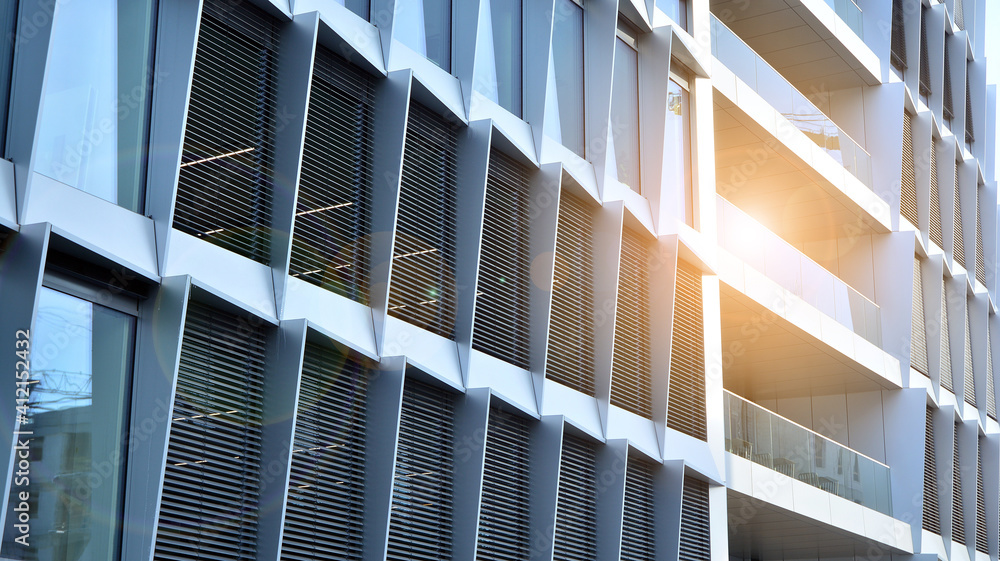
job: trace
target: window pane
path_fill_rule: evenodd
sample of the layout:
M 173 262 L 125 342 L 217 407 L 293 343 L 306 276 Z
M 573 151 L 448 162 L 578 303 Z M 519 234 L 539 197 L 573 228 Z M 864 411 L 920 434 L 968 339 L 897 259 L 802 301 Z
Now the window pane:
M 584 42 L 583 38 L 584 18 L 583 9 L 572 0 L 556 0 L 553 28 L 552 47 L 552 60 L 550 66 L 554 72 L 555 97 L 558 105 L 558 115 L 561 143 L 581 156 L 585 156 L 584 115 Z
M 12 480 L 2 555 L 14 559 L 42 559 L 88 561 L 116 559 L 122 518 L 123 473 L 135 318 L 50 289 L 43 289 L 39 297 L 38 310 L 31 341 L 31 389 L 27 412 L 19 430 L 32 433 L 19 438 L 31 438 L 24 452 L 30 461 L 26 480 Z M 22 492 L 27 494 L 26 506 L 30 517 L 28 546 L 14 541 L 20 534 L 15 526 Z
M 399 22 L 395 37 L 417 52 L 425 56 L 440 67 L 450 72 L 451 68 L 451 0 L 401 0 L 397 2 L 395 21 Z
M 690 112 L 688 92 L 671 79 L 668 85 L 668 92 L 663 161 L 665 183 L 664 187 L 670 192 L 678 193 L 677 210 L 683 209 L 685 223 L 693 226 L 693 196 L 691 184 L 691 171 L 689 114 Z
M 675 22 L 683 29 L 688 30 L 687 19 L 687 0 L 656 0 L 655 5 Z
M 5 156 L 5 149 L 7 114 L 9 99 L 11 74 L 14 46 L 14 34 L 17 12 L 17 0 L 11 0 L 0 5 L 0 157 Z
M 37 159 L 35 171 L 134 211 L 141 211 L 140 198 L 144 168 L 144 147 L 147 127 L 153 7 L 153 0 L 118 2 L 111 0 L 62 0 L 57 6 L 53 20 L 38 134 Z
M 344 6 L 357 15 L 367 21 L 370 19 L 370 9 L 369 0 L 337 0 L 337 2 Z
M 611 110 L 611 129 L 619 181 L 629 186 L 636 192 L 640 192 L 639 114 L 638 99 L 638 53 L 619 37 L 616 41 L 614 66 L 613 99 Z
M 521 31 L 522 25 L 521 0 L 489 0 L 491 5 L 492 25 L 497 88 L 497 102 L 517 116 L 521 116 Z

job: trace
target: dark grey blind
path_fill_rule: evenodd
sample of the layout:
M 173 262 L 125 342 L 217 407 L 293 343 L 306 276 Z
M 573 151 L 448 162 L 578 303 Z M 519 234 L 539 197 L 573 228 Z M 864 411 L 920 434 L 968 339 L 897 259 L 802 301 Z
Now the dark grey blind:
M 597 527 L 596 512 L 598 491 L 597 486 L 596 451 L 594 445 L 580 438 L 566 434 L 564 439 L 561 457 L 553 561 L 596 561 L 596 539 Z
M 621 551 L 620 561 L 646 561 L 656 559 L 655 524 L 655 505 L 653 477 L 655 466 L 648 462 L 631 457 L 627 463 Z
M 976 550 L 985 554 L 989 553 L 988 544 L 988 533 L 986 520 L 985 503 L 985 497 L 983 475 L 983 461 L 982 438 L 979 438 L 977 446 L 977 486 L 976 521 Z
M 977 189 L 976 207 L 975 211 L 976 225 L 976 233 L 975 274 L 976 278 L 981 284 L 986 285 L 986 278 L 985 257 L 982 230 L 982 222 L 981 215 L 983 210 L 980 204 L 981 198 L 985 196 L 982 189 Z
M 366 395 L 369 370 L 339 351 L 307 343 L 304 356 L 295 429 L 281 556 L 281 561 L 304 561 L 322 559 L 358 560 L 362 558 L 364 498 L 365 494 L 365 434 L 367 414 Z
M 964 397 L 965 401 L 975 407 L 977 407 L 974 383 L 974 376 L 972 356 L 971 337 L 971 315 L 966 308 L 964 360 Z
M 941 205 L 937 165 L 936 147 L 934 139 L 932 137 L 930 147 L 930 224 L 929 231 L 930 239 L 937 244 L 939 248 L 944 249 L 943 239 Z
M 946 35 L 945 39 L 944 60 L 944 76 L 943 115 L 944 119 L 950 123 L 954 117 L 954 106 L 952 86 L 948 40 Z
M 926 333 L 926 320 L 923 302 L 923 295 L 922 278 L 919 257 L 915 256 L 913 263 L 913 283 L 911 329 L 911 367 L 926 375 L 929 373 Z
M 368 303 L 371 244 L 372 167 L 373 139 L 372 125 L 373 101 L 373 79 L 369 74 L 353 66 L 326 48 L 319 47 L 316 55 L 309 106 L 289 270 L 291 275 L 362 303 Z
M 927 29 L 927 22 L 929 11 L 926 7 L 921 6 L 921 33 L 920 40 L 919 95 L 928 97 L 931 93 L 929 59 Z
M 479 268 L 474 326 L 472 342 L 473 348 L 525 369 L 529 368 L 529 326 L 530 253 L 529 176 L 526 167 L 512 158 L 495 149 L 490 154 Z
M 906 57 L 905 30 L 905 14 L 903 8 L 903 0 L 893 0 L 892 5 L 891 48 L 891 64 L 902 73 L 907 68 Z
M 449 392 L 412 380 L 407 380 L 404 387 L 393 489 L 393 496 L 388 539 L 388 560 L 406 561 L 452 559 L 454 433 L 454 398 Z
M 936 468 L 936 459 L 933 417 L 933 410 L 928 405 L 926 409 L 925 424 L 925 442 L 923 482 L 923 505 L 922 528 L 936 534 L 941 534 L 938 492 L 938 480 Z
M 546 368 L 546 377 L 589 395 L 594 395 L 594 317 L 593 294 L 593 209 L 580 198 L 564 190 L 560 197 L 553 288 L 549 334 L 549 345 Z
M 667 420 L 668 427 L 702 440 L 706 440 L 706 406 L 703 313 L 700 272 L 687 265 L 679 264 L 677 270 L 670 365 Z
M 959 29 L 963 30 L 965 29 L 964 12 L 963 0 L 955 0 L 955 9 L 954 20 L 955 24 Z
M 949 323 L 949 316 L 947 302 L 948 297 L 947 286 L 943 278 L 942 283 L 941 333 L 942 337 L 941 346 L 941 358 L 940 381 L 941 386 L 950 391 L 954 391 L 950 344 Z
M 275 108 L 275 68 L 278 51 L 278 26 L 273 18 L 247 2 L 236 5 L 220 0 L 208 0 L 204 5 L 199 34 L 174 216 L 174 227 L 265 264 L 269 261 L 271 216 L 272 209 Z
M 969 77 L 967 72 L 966 77 L 965 90 L 966 96 L 965 100 L 966 104 L 965 123 L 965 141 L 970 144 L 975 141 L 974 126 L 975 121 L 973 113 L 973 109 L 971 103 L 971 90 Z
M 612 404 L 648 418 L 652 417 L 650 336 L 649 313 L 649 242 L 631 230 L 624 229 L 621 247 L 621 263 L 618 286 L 611 393 L 610 398 Z
M 914 162 L 914 151 L 912 135 L 912 118 L 909 114 L 904 112 L 903 121 L 902 152 L 901 193 L 901 212 L 915 227 L 920 228 L 916 190 L 916 182 Z
M 710 517 L 708 483 L 685 476 L 684 480 L 681 510 L 680 535 L 680 548 L 679 561 L 705 561 L 711 559 L 711 550 Z
M 456 309 L 455 267 L 456 225 L 456 133 L 444 117 L 413 101 L 410 105 L 406 135 L 389 300 L 389 314 L 442 336 L 453 337 Z
M 530 558 L 529 507 L 531 499 L 529 473 L 530 460 L 529 451 L 529 424 L 525 419 L 507 413 L 495 407 L 490 410 L 487 434 L 478 542 L 476 557 L 477 561 L 522 561 Z
M 192 302 L 188 308 L 181 351 L 154 555 L 155 560 L 255 560 L 258 528 L 263 370 L 266 332 L 244 318 Z
M 964 512 L 962 501 L 962 480 L 959 455 L 959 441 L 958 430 L 959 428 L 956 424 L 954 433 L 953 478 L 953 494 L 952 498 L 953 506 L 952 540 L 962 544 L 966 544 Z
M 987 371 L 986 375 L 987 387 L 987 413 L 992 419 L 997 419 L 997 412 L 995 391 L 994 370 L 992 351 L 991 331 L 988 327 L 987 334 Z

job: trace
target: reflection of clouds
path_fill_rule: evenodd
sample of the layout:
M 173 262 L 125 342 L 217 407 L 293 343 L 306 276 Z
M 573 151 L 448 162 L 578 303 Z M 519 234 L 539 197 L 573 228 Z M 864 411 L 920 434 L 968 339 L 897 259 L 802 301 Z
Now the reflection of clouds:
M 39 299 L 39 305 L 35 323 L 32 353 L 32 377 L 35 383 L 32 387 L 29 403 L 34 410 L 39 411 L 63 409 L 90 405 L 92 392 L 92 359 L 93 307 L 90 303 L 57 291 L 44 288 Z

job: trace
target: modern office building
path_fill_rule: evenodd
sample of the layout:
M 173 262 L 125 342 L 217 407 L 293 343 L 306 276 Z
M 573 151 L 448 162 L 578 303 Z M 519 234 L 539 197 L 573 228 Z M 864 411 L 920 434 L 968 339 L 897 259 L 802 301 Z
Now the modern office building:
M 993 346 L 999 346 L 994 89 L 986 85 L 984 0 L 0 0 L 0 373 L 0 519 L 2 560 L 318 560 L 997 561 L 1000 537 L 1000 442 Z

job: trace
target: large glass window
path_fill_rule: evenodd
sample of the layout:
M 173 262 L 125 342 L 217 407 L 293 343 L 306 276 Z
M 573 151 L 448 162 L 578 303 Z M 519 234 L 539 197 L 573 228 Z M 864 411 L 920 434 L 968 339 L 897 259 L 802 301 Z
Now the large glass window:
M 584 81 L 584 13 L 582 5 L 573 0 L 556 0 L 555 6 L 551 52 L 549 64 L 548 91 L 548 103 L 554 103 L 556 107 L 546 107 L 546 115 L 553 119 L 548 129 L 552 135 L 557 135 L 557 140 L 580 156 L 585 156 L 584 111 L 585 86 Z
M 401 0 L 396 4 L 397 38 L 412 49 L 423 55 L 440 67 L 451 72 L 451 37 L 452 5 L 450 0 Z
M 497 103 L 517 116 L 521 116 L 522 97 L 521 93 L 522 75 L 522 11 L 521 0 L 487 0 L 490 10 L 492 22 L 492 42 L 495 73 L 496 99 Z
M 1 556 L 15 560 L 104 561 L 117 558 L 122 520 L 123 479 L 135 327 L 134 317 L 46 287 L 39 295 L 38 310 L 30 341 L 30 396 L 25 407 L 18 410 L 20 429 L 17 457 L 28 461 L 27 468 L 19 464 L 14 470 Z M 16 540 L 25 534 L 18 526 L 18 517 L 27 512 L 29 539 Z
M 677 205 L 678 210 L 683 209 L 685 223 L 694 227 L 694 217 L 693 192 L 691 176 L 690 108 L 689 93 L 686 87 L 686 81 L 673 74 L 668 83 L 663 162 L 665 185 L 670 192 L 677 193 L 678 198 Z
M 152 82 L 151 62 L 154 8 L 154 0 L 134 0 L 119 2 L 112 0 L 60 0 L 56 6 L 48 55 L 38 134 L 35 171 L 134 211 L 141 211 L 149 96 Z
M 620 21 L 614 54 L 613 93 L 610 128 L 618 180 L 627 185 L 637 192 L 641 192 L 640 187 L 639 105 L 638 98 L 638 67 L 637 34 L 632 26 Z
M 683 29 L 688 30 L 688 4 L 687 0 L 655 0 L 656 8 L 660 9 Z
M 0 157 L 4 157 L 5 151 L 7 113 L 10 90 L 10 83 L 13 58 L 16 19 L 18 0 L 11 0 L 0 5 Z

